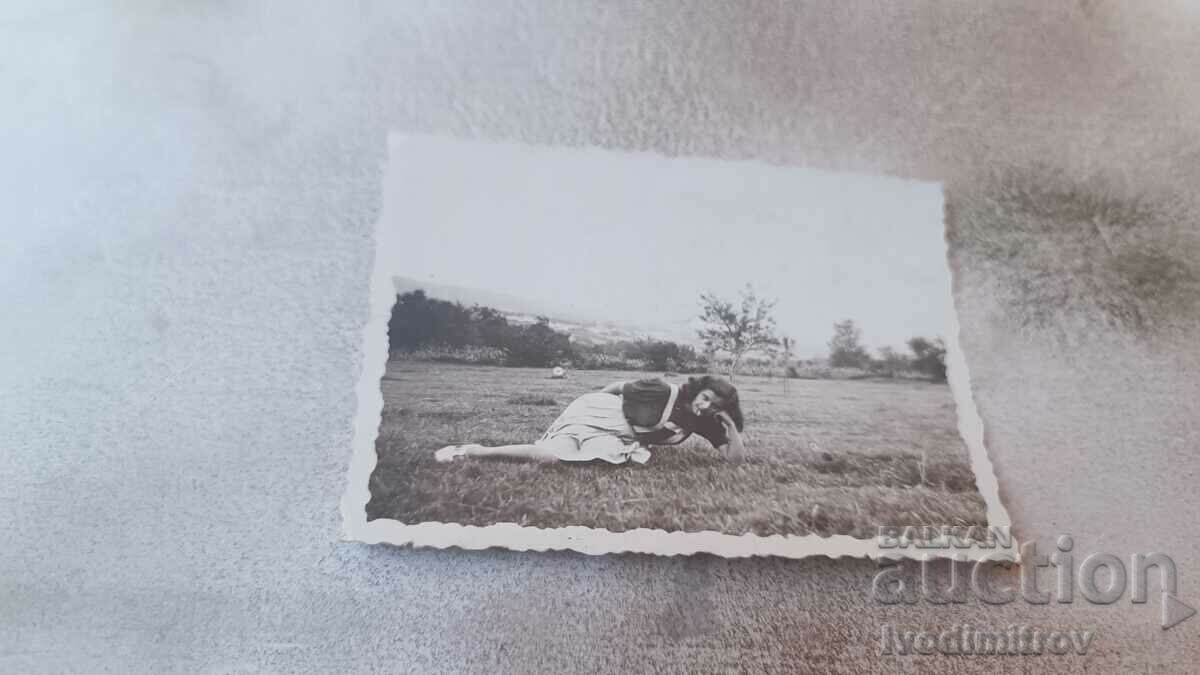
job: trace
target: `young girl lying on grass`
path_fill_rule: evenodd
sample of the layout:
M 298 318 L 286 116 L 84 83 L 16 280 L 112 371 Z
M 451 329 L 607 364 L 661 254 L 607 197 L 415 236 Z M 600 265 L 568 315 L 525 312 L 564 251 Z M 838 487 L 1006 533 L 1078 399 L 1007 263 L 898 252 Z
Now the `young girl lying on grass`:
M 651 456 L 645 446 L 679 444 L 695 433 L 708 440 L 715 448 L 735 456 L 744 455 L 742 438 L 743 418 L 736 388 L 724 379 L 711 376 L 691 377 L 684 385 L 671 384 L 657 378 L 613 383 L 596 392 L 580 396 L 567 407 L 539 440 L 534 443 L 489 447 L 476 444 L 448 446 L 435 452 L 436 461 L 448 462 L 467 457 L 495 457 L 536 460 L 587 461 L 601 459 L 618 465 L 629 460 L 644 464 Z

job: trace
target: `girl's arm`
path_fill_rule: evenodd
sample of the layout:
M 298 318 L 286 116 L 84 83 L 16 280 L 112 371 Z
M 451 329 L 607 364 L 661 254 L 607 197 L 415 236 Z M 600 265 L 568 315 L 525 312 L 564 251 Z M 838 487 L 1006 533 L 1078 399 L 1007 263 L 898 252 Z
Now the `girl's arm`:
M 621 395 L 625 384 L 625 381 L 617 381 L 605 386 L 600 390 L 601 392 L 616 395 Z
M 726 412 L 718 413 L 717 418 L 724 427 L 729 442 L 718 449 L 724 453 L 737 458 L 743 458 L 746 454 L 744 443 L 740 433 L 737 429 L 731 417 Z

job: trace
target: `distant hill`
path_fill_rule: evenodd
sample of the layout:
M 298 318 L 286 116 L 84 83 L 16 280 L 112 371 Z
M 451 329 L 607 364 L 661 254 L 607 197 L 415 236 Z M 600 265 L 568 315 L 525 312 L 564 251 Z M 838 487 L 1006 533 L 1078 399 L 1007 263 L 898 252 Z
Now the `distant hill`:
M 510 322 L 524 324 L 533 323 L 539 315 L 551 318 L 551 326 L 570 335 L 574 341 L 584 344 L 602 344 L 624 340 L 634 340 L 647 337 L 697 345 L 695 334 L 676 328 L 640 326 L 593 317 L 578 309 L 534 301 L 503 293 L 434 282 L 422 281 L 404 277 L 393 277 L 393 284 L 398 294 L 420 289 L 430 297 L 466 305 L 481 305 L 491 307 L 503 313 Z

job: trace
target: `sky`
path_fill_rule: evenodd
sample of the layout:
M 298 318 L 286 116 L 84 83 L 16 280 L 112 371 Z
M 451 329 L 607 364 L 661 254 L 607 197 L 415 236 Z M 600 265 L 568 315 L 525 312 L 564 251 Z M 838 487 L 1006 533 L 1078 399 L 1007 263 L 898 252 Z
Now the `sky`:
M 793 338 L 799 357 L 825 355 L 834 322 L 851 317 L 859 324 L 866 347 L 902 346 L 910 336 L 946 336 L 953 316 L 944 234 L 941 186 L 935 183 L 773 165 L 584 148 L 562 148 L 429 137 L 393 136 L 391 140 L 378 244 L 389 274 L 510 294 L 600 320 L 618 321 L 687 336 L 699 325 L 700 293 L 711 292 L 733 300 L 748 283 L 760 295 L 774 300 L 779 335 Z

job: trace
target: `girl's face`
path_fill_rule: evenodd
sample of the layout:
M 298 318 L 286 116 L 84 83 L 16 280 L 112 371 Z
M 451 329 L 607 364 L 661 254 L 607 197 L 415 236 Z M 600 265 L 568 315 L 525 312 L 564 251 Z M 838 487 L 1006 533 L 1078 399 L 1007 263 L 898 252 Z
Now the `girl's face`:
M 696 396 L 691 404 L 692 413 L 698 416 L 711 416 L 717 414 L 720 410 L 722 401 L 718 395 L 710 389 L 704 389 Z

